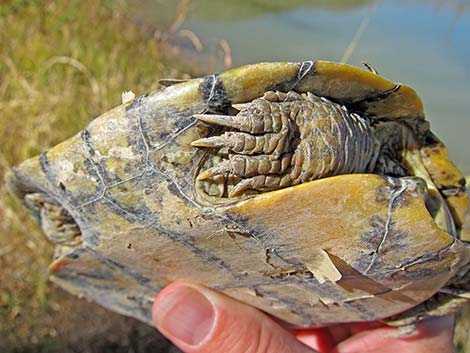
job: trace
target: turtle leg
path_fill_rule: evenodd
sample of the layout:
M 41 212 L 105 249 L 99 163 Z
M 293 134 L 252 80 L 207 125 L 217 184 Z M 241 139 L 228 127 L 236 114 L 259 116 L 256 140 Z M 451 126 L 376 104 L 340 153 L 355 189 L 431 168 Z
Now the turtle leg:
M 293 119 L 293 114 L 297 114 L 298 110 L 287 109 L 280 105 L 279 102 L 289 102 L 301 99 L 300 95 L 294 92 L 287 93 L 277 92 L 266 92 L 264 97 L 242 106 L 237 116 L 205 114 L 193 116 L 198 120 L 232 129 L 238 131 L 227 131 L 220 135 L 202 138 L 192 142 L 192 146 L 211 148 L 226 148 L 235 154 L 229 155 L 228 159 L 200 173 L 197 178 L 200 181 L 214 179 L 228 180 L 232 175 L 238 179 L 229 193 L 229 197 L 238 196 L 246 190 L 266 191 L 278 189 L 285 186 L 289 186 L 291 182 L 290 174 L 292 154 L 296 144 L 293 140 L 297 131 Z
M 237 183 L 231 191 L 228 197 L 236 197 L 248 190 L 264 191 L 271 191 L 298 184 L 302 177 L 304 166 L 304 160 L 297 150 L 295 154 L 290 155 L 286 155 L 286 161 L 281 161 L 281 169 L 278 174 L 264 174 L 258 175 L 244 179 Z
M 242 179 L 234 187 L 228 197 L 235 197 L 247 190 L 268 191 L 275 190 L 290 185 L 291 181 L 290 173 L 291 167 L 292 154 L 287 153 L 280 156 L 279 159 L 274 159 L 268 155 L 249 156 L 241 155 L 233 155 L 228 159 L 217 165 L 202 172 L 197 178 L 200 182 L 210 179 L 217 179 L 217 177 L 227 175 L 232 175 Z
M 204 171 L 198 177 L 199 180 L 204 180 L 219 175 L 223 175 L 228 173 L 243 178 L 248 178 L 260 175 L 279 174 L 283 174 L 290 166 L 292 154 L 287 153 L 282 155 L 279 159 L 272 159 L 272 157 L 268 155 L 249 156 L 241 155 L 233 155 L 228 159 L 215 166 Z
M 251 178 L 241 180 L 241 181 L 234 186 L 229 195 L 229 197 L 236 197 L 242 195 L 245 191 L 250 190 L 262 191 L 264 192 L 276 190 L 293 185 L 292 184 L 292 179 L 290 173 L 289 174 L 279 175 L 258 175 Z

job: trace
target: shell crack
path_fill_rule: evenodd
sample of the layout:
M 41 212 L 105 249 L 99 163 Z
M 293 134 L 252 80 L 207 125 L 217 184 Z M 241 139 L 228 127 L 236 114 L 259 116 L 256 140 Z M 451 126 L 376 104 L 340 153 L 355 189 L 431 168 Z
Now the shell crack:
M 374 265 L 377 260 L 384 245 L 390 232 L 390 230 L 393 220 L 393 213 L 394 205 L 398 198 L 406 191 L 407 185 L 406 183 L 402 183 L 400 188 L 394 190 L 391 195 L 389 200 L 387 214 L 387 219 L 385 223 L 384 231 L 379 244 L 376 249 L 373 253 L 371 261 L 363 274 L 367 274 L 371 269 Z

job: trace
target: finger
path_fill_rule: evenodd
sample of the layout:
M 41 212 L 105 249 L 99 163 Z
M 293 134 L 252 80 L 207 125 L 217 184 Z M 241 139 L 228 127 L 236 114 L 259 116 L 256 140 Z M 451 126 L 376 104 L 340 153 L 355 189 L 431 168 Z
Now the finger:
M 303 343 L 307 346 L 316 350 L 321 353 L 326 353 L 330 352 L 333 347 L 333 338 L 330 333 L 329 329 L 323 328 L 316 329 L 305 329 L 295 330 L 293 333 L 297 339 Z
M 310 353 L 315 352 L 300 342 L 291 334 L 276 323 L 266 315 L 255 309 L 223 295 L 203 287 L 178 281 L 165 288 L 156 298 L 153 309 L 154 326 L 184 352 L 189 353 L 278 353 Z
M 371 352 L 390 353 L 400 352 L 403 353 L 449 353 L 453 352 L 453 317 L 440 317 L 425 320 L 417 324 L 416 331 L 411 334 L 401 337 L 399 329 L 390 327 L 383 327 L 366 330 L 354 335 L 337 345 L 332 352 L 337 353 L 373 353 Z
M 302 329 L 293 330 L 293 333 L 298 339 L 306 345 L 322 353 L 331 352 L 334 346 L 347 339 L 352 335 L 366 330 L 386 326 L 382 323 L 378 322 L 364 322 L 366 323 L 343 324 L 332 325 L 324 328 Z

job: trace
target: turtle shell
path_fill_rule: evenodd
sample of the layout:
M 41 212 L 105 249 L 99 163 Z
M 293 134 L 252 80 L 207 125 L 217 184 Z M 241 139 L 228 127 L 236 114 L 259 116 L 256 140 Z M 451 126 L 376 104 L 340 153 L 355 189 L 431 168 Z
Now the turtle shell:
M 411 88 L 393 83 L 372 72 L 344 64 L 317 61 L 298 63 L 262 63 L 245 66 L 214 75 L 175 84 L 128 101 L 95 119 L 86 129 L 46 152 L 15 167 L 7 178 L 8 185 L 40 222 L 45 232 L 57 245 L 56 257 L 50 268 L 51 280 L 70 292 L 87 297 L 117 312 L 151 323 L 151 304 L 157 292 L 173 280 L 182 279 L 202 284 L 257 307 L 295 326 L 304 327 L 334 323 L 383 319 L 414 307 L 432 296 L 470 261 L 468 244 L 458 239 L 467 207 L 463 177 L 449 160 L 444 146 L 430 131 L 425 121 L 421 100 Z M 272 191 L 245 195 L 218 203 L 207 202 L 198 196 L 196 178 L 208 150 L 193 146 L 194 141 L 222 133 L 219 128 L 195 118 L 196 114 L 229 114 L 234 104 L 252 102 L 269 91 L 308 93 L 324 98 L 374 119 L 400 121 L 413 131 L 417 141 L 414 149 L 407 150 L 405 156 L 415 177 L 393 177 L 368 173 L 335 175 Z M 444 202 L 439 207 L 446 210 L 443 224 L 427 205 L 432 189 Z

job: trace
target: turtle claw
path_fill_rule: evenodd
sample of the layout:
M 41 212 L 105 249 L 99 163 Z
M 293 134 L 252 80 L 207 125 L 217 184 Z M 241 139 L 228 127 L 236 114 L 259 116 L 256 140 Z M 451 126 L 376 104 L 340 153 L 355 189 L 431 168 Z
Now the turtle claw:
M 255 136 L 246 133 L 234 132 L 228 132 L 217 136 L 213 136 L 196 140 L 191 143 L 192 146 L 210 148 L 221 148 L 226 147 L 236 153 L 251 154 L 257 152 L 255 149 L 257 147 L 256 138 Z
M 246 115 L 241 114 L 233 115 L 226 115 L 204 114 L 196 114 L 192 116 L 197 119 L 206 123 L 226 127 L 244 132 L 251 133 L 262 133 L 266 132 L 264 126 L 264 121 L 260 119 L 253 120 L 252 118 Z
M 246 109 L 247 109 L 250 104 L 251 103 L 241 103 L 237 104 L 232 104 L 232 107 L 239 111 Z
M 233 144 L 230 143 L 230 139 L 228 137 L 224 136 L 225 134 L 224 135 L 207 137 L 208 138 L 202 138 L 191 142 L 191 145 L 197 147 L 213 148 L 222 147 L 229 147 Z
M 241 181 L 233 187 L 234 188 L 230 191 L 228 196 L 231 198 L 235 198 L 240 196 L 246 191 L 250 189 L 252 189 L 252 180 L 255 178 L 251 178 L 249 179 L 245 179 Z
M 283 176 L 277 175 L 260 175 L 256 176 L 246 179 L 241 180 L 238 184 L 236 184 L 230 192 L 228 197 L 237 197 L 249 190 L 254 190 L 263 192 L 272 191 L 279 189 L 285 186 L 285 184 L 290 181 L 290 176 L 287 174 Z
M 226 115 L 204 114 L 194 114 L 193 117 L 204 122 L 209 124 L 213 124 L 226 127 L 233 128 L 238 130 L 242 129 L 242 121 L 241 119 L 236 117 L 237 116 Z
M 215 176 L 224 174 L 231 171 L 230 163 L 226 163 L 229 161 L 225 161 L 214 167 L 208 169 L 198 175 L 197 179 L 201 181 L 209 179 Z

